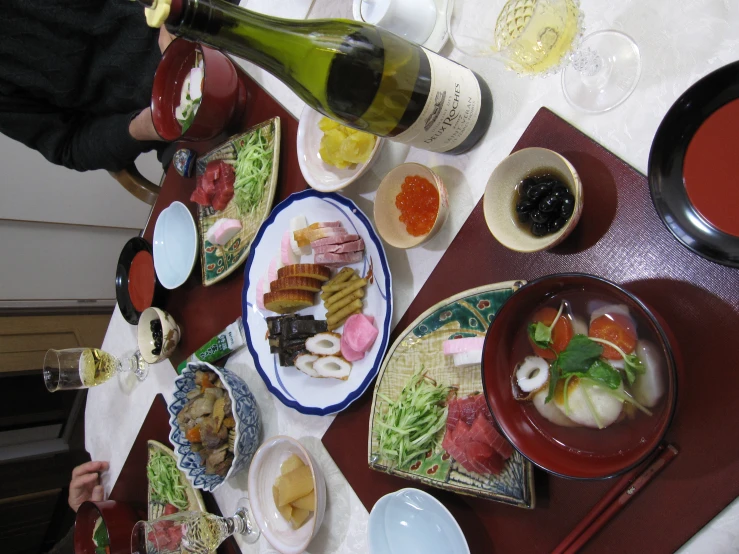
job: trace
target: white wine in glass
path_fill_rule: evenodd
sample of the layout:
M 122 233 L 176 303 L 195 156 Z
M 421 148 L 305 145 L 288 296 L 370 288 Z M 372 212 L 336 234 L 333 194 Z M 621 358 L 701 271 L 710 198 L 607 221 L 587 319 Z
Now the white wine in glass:
M 125 354 L 119 358 L 96 348 L 72 348 L 60 350 L 52 349 L 47 351 L 43 364 L 43 376 L 45 385 L 50 392 L 87 388 L 103 384 L 112 378 L 116 374 L 129 372 L 134 374 L 139 381 L 144 380 L 148 373 L 148 364 L 143 358 L 138 350 Z
M 576 0 L 509 0 L 502 9 L 497 19 L 494 33 L 495 47 L 498 52 L 505 60 L 509 68 L 521 74 L 542 74 L 557 68 L 573 48 L 573 44 L 581 31 L 581 13 Z

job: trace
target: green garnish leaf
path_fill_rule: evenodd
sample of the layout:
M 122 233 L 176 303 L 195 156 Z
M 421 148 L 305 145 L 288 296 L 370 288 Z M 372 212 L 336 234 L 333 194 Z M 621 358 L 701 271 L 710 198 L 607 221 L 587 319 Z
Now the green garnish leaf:
M 556 388 L 558 382 L 561 377 L 561 373 L 559 367 L 558 360 L 555 359 L 550 365 L 549 372 L 550 372 L 549 383 L 549 388 L 547 397 L 545 400 L 545 404 L 550 402 L 553 399 Z
M 628 381 L 629 386 L 633 384 L 637 376 L 642 374 L 645 372 L 645 368 L 642 362 L 635 354 L 630 354 L 632 355 L 627 355 L 624 359 L 625 364 L 624 368 L 624 372 Z
M 598 383 L 601 383 L 611 389 L 616 389 L 620 386 L 621 380 L 621 374 L 607 362 L 601 359 L 597 359 L 592 364 L 585 375 L 583 376 Z
M 528 333 L 530 338 L 535 345 L 546 350 L 548 348 L 551 341 L 552 328 L 540 322 L 538 322 L 529 324 Z
M 577 373 L 586 373 L 592 364 L 599 358 L 602 353 L 603 347 L 584 335 L 578 334 L 571 339 L 564 351 L 559 354 L 558 361 L 562 374 Z

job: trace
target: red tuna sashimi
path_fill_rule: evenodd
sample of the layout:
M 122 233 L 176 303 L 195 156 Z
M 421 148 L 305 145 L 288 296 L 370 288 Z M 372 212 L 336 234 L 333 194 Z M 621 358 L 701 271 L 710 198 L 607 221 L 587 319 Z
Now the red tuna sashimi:
M 509 442 L 497 432 L 493 426 L 483 415 L 479 415 L 470 429 L 470 439 L 479 442 L 484 443 L 489 445 L 505 459 L 509 459 L 513 452 L 513 449 Z
M 506 463 L 504 459 L 499 455 L 495 451 L 491 456 L 483 460 L 477 461 L 483 468 L 485 473 L 493 474 L 497 475 L 501 473 L 504 468 Z
M 460 404 L 460 420 L 462 420 L 469 425 L 473 424 L 477 414 L 476 410 L 474 397 L 467 397 L 459 400 Z
M 452 398 L 447 402 L 448 410 L 446 426 L 447 432 L 453 430 L 456 426 L 459 420 L 460 411 L 459 407 L 459 403 L 456 398 Z
M 232 186 L 230 189 L 219 189 L 213 198 L 212 202 L 212 206 L 215 210 L 222 211 L 225 209 L 235 194 Z
M 193 191 L 190 200 L 198 204 L 206 207 L 211 205 L 211 199 L 202 188 L 198 187 Z
M 465 448 L 466 444 L 469 439 L 470 430 L 470 426 L 468 426 L 464 420 L 460 420 L 454 429 L 452 437 L 455 443 L 462 448 Z

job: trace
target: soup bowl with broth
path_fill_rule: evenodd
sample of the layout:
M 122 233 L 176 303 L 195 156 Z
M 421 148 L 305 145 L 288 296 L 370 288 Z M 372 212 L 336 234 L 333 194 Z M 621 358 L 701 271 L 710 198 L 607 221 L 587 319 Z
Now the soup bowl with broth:
M 546 471 L 564 477 L 587 479 L 608 478 L 626 471 L 643 461 L 660 443 L 671 421 L 677 396 L 675 363 L 667 335 L 655 315 L 635 296 L 612 282 L 591 275 L 574 273 L 545 276 L 524 286 L 509 299 L 497 314 L 486 335 L 482 364 L 484 389 L 488 404 L 499 426 L 508 439 L 524 456 Z

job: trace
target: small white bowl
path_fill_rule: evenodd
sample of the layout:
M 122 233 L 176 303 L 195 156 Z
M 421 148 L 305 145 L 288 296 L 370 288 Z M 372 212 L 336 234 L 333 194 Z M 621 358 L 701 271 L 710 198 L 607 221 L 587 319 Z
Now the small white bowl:
M 484 193 L 483 208 L 485 219 L 489 230 L 498 241 L 509 249 L 524 253 L 530 253 L 549 249 L 561 243 L 573 230 L 580 218 L 583 206 L 583 193 L 581 180 L 575 168 L 560 154 L 544 148 L 527 148 L 518 151 L 504 159 L 496 168 L 489 179 Z M 543 170 L 554 170 L 562 179 L 574 197 L 575 203 L 574 211 L 565 225 L 557 232 L 540 237 L 534 236 L 526 226 L 519 223 L 515 210 L 517 187 L 524 178 Z
M 316 190 L 323 192 L 333 192 L 344 188 L 356 180 L 368 170 L 377 158 L 384 143 L 384 139 L 378 137 L 369 159 L 366 163 L 355 165 L 345 169 L 340 169 L 326 163 L 321 158 L 319 152 L 323 132 L 319 129 L 318 124 L 323 115 L 307 106 L 301 112 L 297 136 L 298 161 L 303 176 L 308 184 Z
M 180 202 L 176 201 L 160 213 L 155 226 L 153 239 L 153 254 L 155 270 L 160 283 L 167 289 L 173 289 L 179 287 L 186 281 L 192 271 L 197 257 L 199 244 L 196 224 L 188 208 Z
M 270 544 L 282 554 L 299 554 L 305 551 L 311 541 L 316 535 L 324 519 L 326 504 L 326 490 L 325 479 L 319 466 L 306 449 L 296 440 L 287 436 L 274 436 L 263 443 L 254 456 L 249 470 L 248 483 L 249 501 L 253 518 Z M 300 529 L 294 530 L 289 522 L 284 519 L 278 511 L 273 498 L 272 487 L 280 473 L 280 465 L 293 454 L 299 456 L 305 464 L 310 467 L 313 477 L 316 500 L 316 510 Z
M 418 489 L 406 488 L 382 497 L 373 507 L 369 517 L 368 529 L 370 554 L 406 554 L 416 552 L 432 552 L 462 554 L 469 554 L 469 549 L 464 535 L 453 515 L 434 497 Z
M 139 350 L 144 360 L 149 364 L 157 363 L 170 357 L 180 340 L 181 334 L 180 330 L 171 315 L 163 310 L 153 307 L 149 307 L 141 314 L 137 327 L 137 341 Z M 153 320 L 160 320 L 163 335 L 161 351 L 159 355 L 152 354 L 152 350 L 156 347 L 150 325 Z
M 416 163 L 404 163 L 391 170 L 383 179 L 377 191 L 374 204 L 374 214 L 375 224 L 380 235 L 387 243 L 395 247 L 405 249 L 417 246 L 433 237 L 443 225 L 447 219 L 449 208 L 448 194 L 441 178 L 430 169 L 423 165 Z M 400 211 L 396 206 L 395 201 L 407 176 L 419 176 L 425 178 L 435 186 L 439 195 L 439 207 L 433 227 L 426 235 L 416 236 L 412 235 L 408 232 L 404 223 L 400 221 Z

